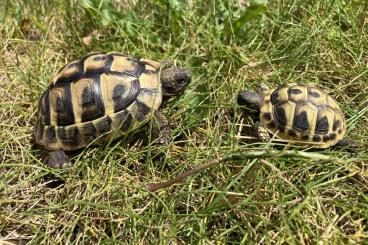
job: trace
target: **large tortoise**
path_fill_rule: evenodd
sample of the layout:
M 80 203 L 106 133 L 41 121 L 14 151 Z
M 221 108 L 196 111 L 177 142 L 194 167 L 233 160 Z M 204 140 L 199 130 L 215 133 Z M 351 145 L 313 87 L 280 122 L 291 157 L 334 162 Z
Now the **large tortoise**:
M 35 127 L 34 134 L 35 142 L 50 151 L 48 163 L 50 167 L 62 168 L 68 166 L 70 162 L 66 152 L 79 149 L 91 144 L 103 142 L 117 138 L 127 134 L 150 120 L 153 115 L 155 124 L 153 134 L 157 137 L 159 142 L 164 144 L 168 142 L 169 136 L 168 120 L 158 111 L 164 97 L 180 94 L 191 81 L 191 72 L 179 67 L 174 67 L 168 62 L 159 62 L 147 59 L 140 59 L 116 52 L 104 53 L 97 52 L 89 54 L 78 60 L 71 62 L 60 69 L 40 99 L 39 104 L 38 118 Z
M 256 132 L 261 139 L 267 141 L 270 133 L 278 138 L 297 144 L 319 148 L 326 148 L 338 144 L 345 146 L 353 144 L 354 142 L 342 139 L 346 131 L 346 122 L 343 114 L 336 101 L 330 96 L 316 87 L 311 85 L 287 84 L 274 89 L 269 89 L 261 86 L 258 93 L 248 90 L 240 92 L 237 99 L 239 105 L 244 105 L 249 108 L 255 110 L 259 115 L 259 121 L 255 124 Z

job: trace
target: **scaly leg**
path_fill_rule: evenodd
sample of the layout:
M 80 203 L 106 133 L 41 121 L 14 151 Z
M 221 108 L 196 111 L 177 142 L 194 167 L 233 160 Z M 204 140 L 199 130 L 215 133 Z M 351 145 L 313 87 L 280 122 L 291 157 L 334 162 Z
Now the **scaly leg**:
M 168 121 L 165 116 L 160 113 L 161 112 L 156 111 L 154 114 L 155 118 L 155 123 L 153 129 L 153 136 L 156 140 L 157 138 L 157 143 L 163 145 L 167 145 L 169 144 L 170 136 L 170 130 Z
M 70 160 L 66 153 L 62 150 L 58 150 L 50 152 L 49 156 L 48 165 L 49 167 L 63 169 L 63 168 L 67 168 L 71 166 Z
M 338 141 L 335 146 L 340 147 L 352 152 L 358 152 L 361 147 L 356 141 L 344 139 L 342 139 Z
M 258 121 L 254 124 L 253 128 L 256 135 L 262 142 L 268 142 L 270 139 L 270 135 L 266 128 L 264 127 L 260 121 Z

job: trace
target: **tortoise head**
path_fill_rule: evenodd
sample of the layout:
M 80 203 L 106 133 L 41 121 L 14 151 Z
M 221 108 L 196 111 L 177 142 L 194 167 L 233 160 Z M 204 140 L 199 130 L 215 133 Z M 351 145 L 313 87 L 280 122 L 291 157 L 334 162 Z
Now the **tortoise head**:
M 170 68 L 167 68 L 161 71 L 161 75 L 160 77 L 163 89 L 163 95 L 166 96 L 173 96 L 179 94 L 185 90 L 187 86 L 191 81 L 192 76 L 190 72 L 187 70 L 183 68 L 179 67 L 174 67 Z
M 258 112 L 260 111 L 261 101 L 262 103 L 261 95 L 252 91 L 248 90 L 247 90 L 240 92 L 238 96 L 237 101 L 239 105 L 245 106 L 249 109 L 250 109 L 254 110 Z

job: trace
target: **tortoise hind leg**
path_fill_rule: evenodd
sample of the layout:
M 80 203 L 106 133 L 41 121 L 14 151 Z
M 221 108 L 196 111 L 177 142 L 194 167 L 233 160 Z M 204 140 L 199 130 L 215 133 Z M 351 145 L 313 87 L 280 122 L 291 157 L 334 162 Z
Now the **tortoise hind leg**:
M 167 145 L 169 144 L 170 136 L 170 130 L 168 121 L 165 116 L 160 113 L 161 112 L 156 111 L 154 114 L 155 119 L 155 123 L 153 129 L 153 137 L 158 140 L 156 142 L 161 145 Z
M 359 145 L 356 141 L 344 139 L 342 139 L 338 141 L 335 145 L 335 146 L 343 148 L 348 150 L 349 151 L 355 152 L 359 150 Z
M 347 147 L 355 147 L 357 146 L 356 142 L 351 140 L 342 139 L 340 140 L 336 143 L 336 146 Z
M 62 150 L 58 150 L 54 151 L 51 151 L 49 155 L 48 166 L 52 168 L 58 168 L 60 169 L 67 168 L 71 166 L 70 160 L 66 153 Z

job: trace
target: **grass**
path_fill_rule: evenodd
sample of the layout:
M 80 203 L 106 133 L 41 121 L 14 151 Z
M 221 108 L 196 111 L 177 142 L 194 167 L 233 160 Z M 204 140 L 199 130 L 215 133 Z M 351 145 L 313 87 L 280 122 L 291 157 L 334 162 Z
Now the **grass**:
M 367 113 L 368 109 L 368 4 L 364 1 L 314 0 L 226 1 L 177 1 L 159 0 L 151 1 L 69 0 L 65 1 L 5 0 L 0 6 L 0 237 L 0 243 L 13 244 L 76 243 L 80 244 L 149 243 L 199 243 L 206 244 L 229 243 L 300 244 L 355 244 L 368 242 L 368 153 L 366 149 L 368 140 Z M 73 157 L 73 168 L 66 170 L 49 169 L 45 163 L 46 151 L 32 148 L 30 142 L 39 97 L 58 68 L 88 52 L 97 50 L 125 52 L 132 55 L 160 60 L 174 60 L 192 71 L 195 78 L 183 97 L 172 99 L 162 110 L 172 124 L 171 145 L 158 149 L 136 135 L 99 147 L 89 147 Z M 235 97 L 240 89 L 256 89 L 261 81 L 272 87 L 290 82 L 309 83 L 317 85 L 330 94 L 338 101 L 348 121 L 347 138 L 356 140 L 362 147 L 357 153 L 335 147 L 317 152 L 342 161 L 318 161 L 308 158 L 278 157 L 227 162 L 195 175 L 175 186 L 152 193 L 145 191 L 145 185 L 166 180 L 190 168 L 235 151 L 247 152 L 256 148 L 262 149 L 267 146 L 259 142 L 240 143 L 234 139 L 240 119 Z M 163 151 L 165 158 L 159 158 L 154 155 L 155 150 Z M 59 183 L 52 183 L 51 175 L 59 177 Z M 244 122 L 251 125 L 253 120 L 246 116 Z

